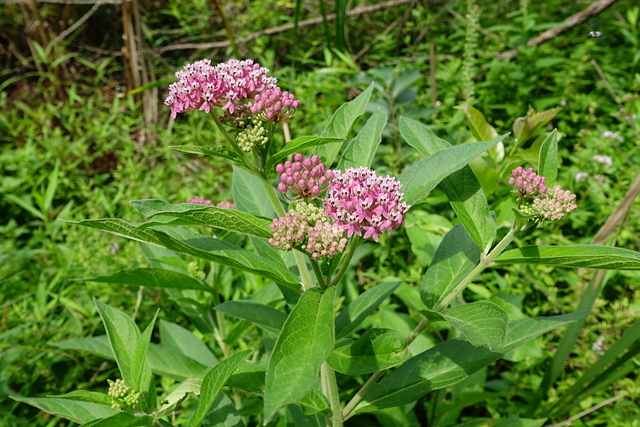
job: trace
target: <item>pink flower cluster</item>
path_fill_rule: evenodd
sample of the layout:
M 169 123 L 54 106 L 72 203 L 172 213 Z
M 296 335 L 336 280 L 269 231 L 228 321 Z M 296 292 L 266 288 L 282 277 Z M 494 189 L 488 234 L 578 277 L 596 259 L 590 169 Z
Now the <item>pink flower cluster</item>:
M 268 75 L 270 71 L 249 59 L 241 61 L 234 59 L 213 66 L 208 58 L 188 65 L 175 74 L 179 80 L 169 86 L 169 94 L 163 103 L 171 107 L 172 117 L 176 117 L 178 113 L 199 109 L 208 113 L 215 107 L 221 107 L 225 112 L 222 117 L 231 120 L 234 114 L 243 117 L 247 115 L 254 109 L 264 115 L 266 120 L 275 121 L 290 117 L 293 113 L 294 109 L 300 106 L 300 102 L 294 99 L 293 95 L 282 91 L 276 85 L 277 79 Z
M 255 96 L 254 101 L 250 108 L 251 113 L 257 115 L 265 121 L 274 122 L 285 120 L 291 117 L 295 111 L 300 105 L 300 101 L 295 99 L 294 95 L 286 91 L 283 92 L 278 86 L 274 88 L 266 88 L 262 93 Z
M 300 202 L 286 213 L 284 217 L 274 219 L 270 227 L 274 237 L 269 239 L 269 243 L 276 248 L 284 250 L 290 250 L 296 247 L 305 249 L 316 260 L 333 256 L 345 250 L 347 240 L 344 236 L 344 230 L 331 224 L 323 214 L 323 209 L 312 204 Z
M 192 204 L 196 204 L 208 206 L 214 206 L 213 202 L 211 200 L 205 199 L 202 197 L 197 196 L 195 198 L 187 200 L 186 204 L 187 203 Z M 234 203 L 225 201 L 218 202 L 215 206 L 219 208 L 230 209 L 235 209 L 235 207 Z
M 511 172 L 512 177 L 508 181 L 509 184 L 515 186 L 515 191 L 521 196 L 530 197 L 534 197 L 540 194 L 544 194 L 547 189 L 545 185 L 546 181 L 546 178 L 535 173 L 533 168 L 529 168 L 525 170 L 521 167 L 518 167 Z
M 294 162 L 287 161 L 283 164 L 276 165 L 276 171 L 280 176 L 281 181 L 278 185 L 278 191 L 285 193 L 289 191 L 305 199 L 316 198 L 319 194 L 325 190 L 328 184 L 334 178 L 334 172 L 330 170 L 326 171 L 324 163 L 320 162 L 319 156 L 313 155 L 309 158 L 304 158 L 301 153 L 294 154 Z
M 571 191 L 562 189 L 559 185 L 553 188 L 546 187 L 546 178 L 536 174 L 532 168 L 525 170 L 520 166 L 512 171 L 512 176 L 508 182 L 515 187 L 514 191 L 520 195 L 521 201 L 520 211 L 528 215 L 534 215 L 540 220 L 559 220 L 577 208 L 575 202 L 576 196 Z M 529 202 L 522 204 L 525 199 L 529 199 Z
M 410 206 L 402 201 L 404 195 L 401 191 L 402 184 L 392 177 L 380 177 L 373 171 L 365 167 L 347 169 L 345 172 L 335 171 L 335 177 L 330 183 L 328 193 L 325 199 L 325 215 L 329 215 L 339 226 L 347 230 L 349 238 L 354 234 L 361 236 L 364 229 L 364 238 L 372 237 L 376 242 L 385 229 L 389 233 L 404 223 L 404 215 L 408 210 Z
M 575 203 L 576 195 L 568 190 L 563 190 L 559 185 L 553 188 L 548 188 L 544 194 L 535 198 L 532 205 L 533 210 L 539 214 L 544 220 L 560 220 L 567 214 L 578 208 Z

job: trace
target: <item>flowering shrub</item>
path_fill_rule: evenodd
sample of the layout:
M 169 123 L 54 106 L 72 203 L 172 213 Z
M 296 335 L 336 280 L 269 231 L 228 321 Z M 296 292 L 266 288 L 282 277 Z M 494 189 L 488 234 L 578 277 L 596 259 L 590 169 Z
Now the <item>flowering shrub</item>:
M 281 90 L 267 69 L 249 60 L 232 60 L 214 66 L 206 59 L 179 70 L 166 100 L 172 115 L 197 110 L 209 114 L 231 149 L 201 150 L 236 164 L 231 188 L 236 205 L 196 197 L 183 204 L 172 205 L 160 200 L 138 200 L 131 203 L 148 221 L 142 224 L 115 219 L 86 220 L 79 223 L 140 241 L 151 265 L 97 278 L 93 281 L 164 288 L 197 333 L 163 319 L 160 324 L 160 345 L 150 341 L 155 320 L 141 332 L 129 315 L 98 300 L 94 302 L 105 326 L 106 336 L 72 340 L 65 348 L 96 349 L 115 358 L 121 379 L 109 380 L 109 395 L 79 390 L 62 398 L 15 398 L 74 421 L 94 425 L 242 425 L 240 408 L 252 424 L 271 425 L 341 425 L 352 417 L 410 405 L 433 390 L 455 385 L 547 331 L 583 319 L 583 312 L 529 319 L 503 301 L 462 294 L 487 267 L 523 263 L 576 267 L 640 269 L 640 254 L 616 248 L 585 245 L 555 246 L 533 245 L 507 249 L 518 233 L 528 227 L 559 220 L 577 208 L 575 195 L 556 184 L 558 151 L 555 131 L 542 142 L 538 162 L 540 176 L 531 168 L 516 167 L 508 180 L 519 200 L 511 228 L 497 224 L 480 183 L 468 163 L 506 140 L 506 136 L 453 146 L 438 137 L 424 124 L 402 117 L 397 125 L 401 136 L 416 151 L 415 160 L 396 177 L 378 175 L 371 167 L 388 119 L 382 111 L 376 111 L 353 139 L 345 143 L 356 120 L 364 114 L 373 89 L 372 85 L 334 114 L 321 136 L 302 136 L 277 147 L 271 133 L 301 105 L 292 94 Z M 450 202 L 459 222 L 444 235 L 419 283 L 401 285 L 402 271 L 391 282 L 373 279 L 370 288 L 359 290 L 354 267 L 358 246 L 369 237 L 378 244 L 390 244 L 386 233 L 400 235 L 409 211 L 423 209 L 430 191 L 438 186 Z M 519 123 L 518 143 L 546 123 L 532 112 Z M 428 327 L 437 321 L 459 330 L 444 341 Z M 402 253 L 408 263 L 422 254 Z M 221 389 L 227 384 L 235 395 L 233 400 Z M 495 161 L 510 164 L 514 160 L 496 155 Z M 508 419 L 520 424 L 531 422 L 514 416 Z M 393 304 L 382 304 L 396 293 Z M 186 397 L 199 396 L 197 405 Z M 154 374 L 167 377 L 156 383 Z

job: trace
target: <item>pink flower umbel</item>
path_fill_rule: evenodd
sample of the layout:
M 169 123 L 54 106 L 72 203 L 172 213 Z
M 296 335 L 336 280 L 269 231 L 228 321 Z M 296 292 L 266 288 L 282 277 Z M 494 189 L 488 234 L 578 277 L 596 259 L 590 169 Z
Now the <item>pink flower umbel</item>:
M 320 193 L 324 191 L 331 180 L 334 176 L 334 172 L 330 170 L 326 171 L 324 163 L 320 162 L 319 156 L 314 155 L 309 158 L 304 158 L 302 154 L 298 153 L 294 156 L 294 162 L 287 161 L 283 164 L 276 165 L 276 171 L 280 176 L 281 181 L 278 185 L 278 191 L 285 194 L 289 191 L 300 196 L 299 198 L 309 199 L 318 197 Z
M 576 196 L 571 191 L 562 189 L 559 185 L 553 188 L 546 187 L 546 178 L 536 174 L 532 168 L 525 170 L 520 166 L 512 171 L 512 176 L 508 182 L 515 187 L 514 191 L 519 194 L 519 211 L 524 214 L 530 216 L 534 216 L 537 221 L 547 221 L 560 220 L 578 207 L 575 203 Z
M 213 202 L 202 197 L 197 196 L 192 199 L 187 200 L 186 203 L 192 204 L 196 204 L 208 206 L 213 206 Z
M 513 190 L 521 196 L 534 197 L 539 194 L 544 194 L 548 188 L 544 187 L 547 179 L 535 173 L 533 167 L 525 170 L 521 167 L 518 167 L 511 172 L 512 177 L 509 179 L 508 183 L 516 188 Z
M 250 99 L 267 88 L 276 88 L 277 79 L 268 76 L 269 70 L 250 60 L 239 61 L 235 59 L 212 66 L 208 58 L 186 66 L 175 74 L 179 81 L 169 85 L 170 92 L 164 103 L 171 107 L 173 117 L 182 112 L 198 109 L 208 113 L 214 107 L 220 107 L 232 113 L 242 105 L 243 100 Z
M 279 87 L 265 89 L 262 93 L 255 96 L 254 101 L 250 108 L 251 113 L 255 114 L 265 121 L 272 122 L 282 121 L 291 117 L 295 111 L 296 108 L 300 107 L 300 101 L 295 99 L 294 95 L 286 91 L 282 92 Z
M 347 169 L 345 172 L 335 171 L 335 176 L 330 184 L 327 197 L 325 199 L 325 215 L 329 215 L 338 225 L 347 230 L 349 238 L 354 234 L 367 238 L 371 236 L 376 242 L 385 229 L 389 233 L 404 223 L 404 215 L 408 210 L 410 206 L 402 201 L 404 195 L 401 191 L 402 184 L 392 177 L 378 177 L 375 172 L 365 167 Z
M 323 209 L 312 204 L 300 201 L 281 218 L 275 218 L 270 226 L 273 236 L 268 242 L 273 246 L 282 250 L 290 250 L 296 247 L 305 250 L 316 260 L 333 256 L 344 251 L 347 241 L 341 228 L 331 224 L 323 213 Z

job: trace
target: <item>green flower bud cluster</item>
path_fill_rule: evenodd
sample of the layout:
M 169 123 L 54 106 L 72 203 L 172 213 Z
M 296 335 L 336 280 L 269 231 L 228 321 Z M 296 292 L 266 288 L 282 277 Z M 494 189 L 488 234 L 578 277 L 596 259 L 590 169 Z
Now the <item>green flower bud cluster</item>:
M 124 408 L 122 407 L 133 408 L 140 402 L 140 392 L 136 392 L 125 383 L 121 378 L 115 381 L 107 380 L 109 384 L 109 388 L 108 395 L 113 399 L 112 407 L 117 408 Z
M 259 120 L 252 118 L 250 120 L 251 124 L 248 125 L 238 133 L 236 140 L 239 147 L 244 151 L 251 151 L 256 146 L 264 145 L 268 142 L 267 131 Z

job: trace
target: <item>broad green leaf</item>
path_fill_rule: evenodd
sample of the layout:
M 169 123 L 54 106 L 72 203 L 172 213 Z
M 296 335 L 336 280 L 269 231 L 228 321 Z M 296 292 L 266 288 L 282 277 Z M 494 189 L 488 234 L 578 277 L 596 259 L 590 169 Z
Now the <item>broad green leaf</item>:
M 208 367 L 188 357 L 178 353 L 173 348 L 166 348 L 157 344 L 151 343 L 149 347 L 148 356 L 149 365 L 153 373 L 180 381 L 190 376 L 197 375 Z M 102 336 L 70 339 L 50 344 L 56 347 L 69 350 L 85 351 L 110 360 L 116 360 L 106 335 Z
M 89 402 L 54 397 L 38 398 L 30 398 L 9 395 L 14 400 L 28 404 L 50 414 L 64 418 L 72 421 L 81 424 L 115 415 L 120 411 L 111 407 L 111 406 Z
M 108 276 L 100 276 L 83 280 L 103 283 L 120 284 L 135 286 L 144 286 L 164 288 L 191 289 L 208 292 L 212 292 L 211 288 L 205 285 L 200 281 L 187 275 L 173 271 L 155 268 L 138 268 L 130 270 L 123 270 Z
M 271 218 L 277 217 L 271 201 L 260 179 L 254 175 L 239 167 L 234 167 L 232 179 L 232 193 L 235 206 L 237 210 L 260 215 L 264 217 Z
M 342 105 L 336 110 L 322 133 L 323 137 L 346 138 L 356 119 L 364 113 L 371 97 L 375 83 L 371 83 L 360 95 L 351 101 Z M 318 147 L 316 152 L 329 169 L 340 150 L 342 143 L 333 143 Z
M 499 359 L 509 352 L 528 341 L 550 330 L 580 319 L 586 313 L 574 313 L 565 315 L 517 320 L 509 323 L 507 338 L 501 352 L 492 352 L 485 346 L 477 347 L 466 341 L 455 339 L 441 343 L 413 357 L 386 376 L 366 393 L 355 412 L 369 412 L 389 407 L 399 406 L 413 402 L 433 390 L 456 384 L 480 369 Z
M 204 342 L 187 329 L 179 325 L 161 319 L 159 329 L 162 346 L 173 353 L 179 353 L 205 366 L 210 366 L 215 365 L 218 361 L 214 354 Z
M 546 186 L 550 188 L 554 187 L 556 182 L 558 167 L 558 150 L 557 131 L 554 129 L 542 143 L 539 153 L 539 161 L 538 174 L 546 178 Z
M 479 301 L 450 308 L 440 313 L 429 311 L 425 313 L 429 318 L 436 318 L 440 317 L 448 322 L 462 333 L 472 345 L 477 346 L 486 345 L 491 351 L 500 351 L 504 345 L 507 332 L 508 316 L 506 311 L 496 304 L 486 301 Z
M 373 328 L 368 330 L 356 341 L 349 340 L 342 345 L 337 346 L 327 360 L 328 365 L 338 372 L 348 375 L 362 375 L 369 374 L 395 366 L 405 361 L 408 354 L 406 336 L 394 330 Z
M 264 169 L 269 173 L 272 172 L 277 164 L 289 156 L 303 151 L 308 148 L 320 146 L 327 144 L 335 144 L 342 143 L 345 138 L 343 137 L 328 137 L 304 136 L 295 139 L 287 143 L 283 149 L 273 155 L 267 162 Z M 323 161 L 322 157 L 320 160 Z
M 190 420 L 189 427 L 197 427 L 201 426 L 216 398 L 221 389 L 239 364 L 247 357 L 251 350 L 246 350 L 235 354 L 222 361 L 208 370 L 204 377 L 201 387 L 200 394 L 200 398 L 198 406 Z
M 298 403 L 304 406 L 306 414 L 313 414 L 325 411 L 330 408 L 330 404 L 328 400 L 322 393 L 319 389 L 311 389 Z
M 413 204 L 417 202 L 440 183 L 443 179 L 467 165 L 475 157 L 494 146 L 504 138 L 504 135 L 491 141 L 483 142 L 478 142 L 453 146 L 444 150 L 439 151 L 409 166 L 402 172 L 398 178 L 403 185 L 403 190 L 405 195 L 405 199 L 408 204 Z
M 526 246 L 504 252 L 496 259 L 495 264 L 540 264 L 557 266 L 616 270 L 640 270 L 640 252 L 608 246 L 588 245 L 570 245 L 566 246 Z
M 465 228 L 458 224 L 449 231 L 438 247 L 431 263 L 420 285 L 420 295 L 423 302 L 429 309 L 433 308 L 461 282 L 474 268 L 480 260 L 480 251 L 469 236 Z
M 547 419 L 538 419 L 520 418 L 512 416 L 495 419 L 483 418 L 459 424 L 458 427 L 541 427 L 546 423 Z
M 375 155 L 377 149 L 382 139 L 382 134 L 387 122 L 387 116 L 382 110 L 378 109 L 373 114 L 358 134 L 352 139 L 344 150 L 338 164 L 337 168 L 343 171 L 349 168 L 370 167 Z
M 488 141 L 498 137 L 498 133 L 486 120 L 483 114 L 477 109 L 472 106 L 466 106 L 463 108 L 469 128 L 474 138 L 478 141 Z
M 167 395 L 161 400 L 161 406 L 155 414 L 158 417 L 162 417 L 172 412 L 177 406 L 181 402 L 190 394 L 199 395 L 204 375 L 204 371 L 203 373 L 185 379 Z
M 236 371 L 233 373 L 228 382 L 231 386 L 243 389 L 251 392 L 260 394 L 264 392 L 266 371 L 267 369 L 267 364 L 260 362 L 249 362 L 245 361 L 237 367 Z
M 205 147 L 190 145 L 181 145 L 179 146 L 170 146 L 169 148 L 177 152 L 189 154 L 196 154 L 213 156 L 226 158 L 234 161 L 240 163 L 240 160 L 237 154 L 230 150 L 225 149 L 217 147 Z
M 161 200 L 137 200 L 130 203 L 144 216 L 152 220 L 138 227 L 147 227 L 155 225 L 204 225 L 224 230 L 267 238 L 273 236 L 269 228 L 271 221 L 242 211 L 187 203 L 177 204 L 169 204 Z
M 168 227 L 157 227 L 146 229 L 139 229 L 135 226 L 119 219 L 99 219 L 97 220 L 83 220 L 76 223 L 89 227 L 111 232 L 118 235 L 164 247 L 179 252 L 195 256 L 259 275 L 296 289 L 299 289 L 299 279 L 285 267 L 270 260 L 266 260 L 252 252 L 241 248 L 225 241 L 202 235 L 187 229 Z
M 74 390 L 74 391 L 61 395 L 56 395 L 55 398 L 60 399 L 65 399 L 95 403 L 110 406 L 112 405 L 113 401 L 112 397 L 111 397 L 106 394 L 98 392 L 94 392 L 83 390 Z
M 561 111 L 561 108 L 554 108 L 540 112 L 536 112 L 533 108 L 529 107 L 528 114 L 524 117 L 517 118 L 514 122 L 513 127 L 514 135 L 517 139 L 519 144 L 523 143 L 527 140 L 539 129 L 546 124 Z
M 151 416 L 146 415 L 138 416 L 125 412 L 120 412 L 109 417 L 84 423 L 79 427 L 152 427 L 155 425 L 154 420 Z
M 117 309 L 107 305 L 94 298 L 94 302 L 102 320 L 114 355 L 123 379 L 128 386 L 141 393 L 143 400 L 142 405 L 145 410 L 155 407 L 156 403 L 155 387 L 147 358 L 147 351 L 155 317 L 142 335 L 129 315 Z
M 203 425 L 209 427 L 246 427 L 237 409 L 233 400 L 223 392 L 221 392 L 211 406 L 210 410 L 204 420 Z
M 289 403 L 293 403 L 303 398 L 316 383 L 321 365 L 332 351 L 334 343 L 334 329 L 333 302 L 335 291 L 333 286 L 323 292 L 317 288 L 310 288 L 302 294 L 298 302 L 289 315 L 279 335 L 272 353 L 266 375 L 264 406 L 265 423 L 271 418 L 279 408 Z
M 229 315 L 249 321 L 262 328 L 277 335 L 285 322 L 287 315 L 281 311 L 275 309 L 266 305 L 251 301 L 241 300 L 236 301 L 227 301 L 214 307 L 214 309 Z
M 339 313 L 335 321 L 335 329 L 336 339 L 340 339 L 346 336 L 355 330 L 366 317 L 370 314 L 390 295 L 397 289 L 401 282 L 388 282 L 373 287 L 361 294 Z

